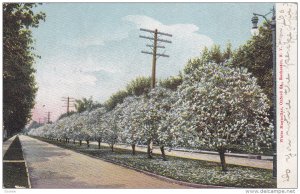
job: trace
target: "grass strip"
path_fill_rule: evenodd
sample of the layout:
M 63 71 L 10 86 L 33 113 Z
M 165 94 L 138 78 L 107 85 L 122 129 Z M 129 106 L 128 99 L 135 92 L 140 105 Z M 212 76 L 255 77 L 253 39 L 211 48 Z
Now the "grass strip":
M 13 141 L 5 154 L 3 160 L 24 160 L 23 155 L 21 144 L 18 135 Z
M 12 163 L 8 162 L 4 162 L 3 165 L 3 184 L 4 188 L 19 188 L 17 187 L 24 188 L 29 188 L 28 182 L 28 178 L 26 172 L 25 162 Z
M 22 149 L 22 147 L 18 135 L 13 141 L 2 159 L 6 161 L 9 160 L 13 162 L 3 162 L 3 186 L 6 188 L 29 188 L 28 181 L 28 175 L 27 177 L 25 162 L 14 162 L 12 161 L 24 160 Z

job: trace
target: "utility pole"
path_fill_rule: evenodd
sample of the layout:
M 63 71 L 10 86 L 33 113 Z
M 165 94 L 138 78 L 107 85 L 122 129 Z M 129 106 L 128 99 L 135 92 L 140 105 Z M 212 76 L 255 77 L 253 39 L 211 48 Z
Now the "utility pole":
M 38 124 L 39 122 L 39 126 L 41 123 L 41 119 L 43 118 L 38 118 L 39 120 Z
M 51 112 L 46 112 L 47 116 L 47 122 L 49 125 L 50 121 L 50 116 Z
M 172 37 L 172 34 L 171 34 L 160 32 L 157 29 L 153 30 L 146 29 L 142 28 L 140 28 L 140 31 L 151 33 L 152 37 L 149 37 L 141 35 L 139 37 L 153 41 L 152 44 L 148 45 L 150 44 L 145 45 L 148 47 L 152 50 L 152 52 L 144 51 L 140 51 L 144 54 L 148 54 L 152 55 L 152 68 L 151 85 L 151 89 L 154 89 L 156 84 L 156 62 L 159 57 L 169 57 L 169 55 L 165 55 L 164 53 L 159 53 L 157 52 L 159 48 L 164 49 L 165 49 L 165 46 L 161 45 L 158 45 L 158 41 L 160 43 L 172 43 L 171 41 L 159 38 L 158 39 L 158 35 Z M 147 153 L 149 158 L 152 158 L 153 148 L 153 140 L 151 139 L 149 139 L 147 144 Z
M 149 37 L 140 35 L 139 37 L 153 41 L 153 44 L 151 45 L 147 44 L 146 46 L 151 48 L 152 52 L 144 51 L 140 51 L 144 54 L 148 54 L 152 55 L 152 68 L 151 85 L 151 89 L 155 88 L 156 78 L 156 62 L 159 57 L 169 57 L 169 55 L 165 55 L 164 53 L 157 53 L 158 49 L 160 48 L 165 49 L 165 46 L 159 45 L 158 46 L 159 41 L 161 43 L 172 43 L 171 41 L 159 38 L 158 39 L 158 35 L 172 37 L 172 34 L 171 34 L 160 32 L 157 29 L 153 30 L 146 29 L 142 28 L 140 28 L 140 31 L 151 33 L 153 37 Z
M 69 97 L 61 97 L 63 98 L 62 101 L 63 101 L 67 104 L 66 105 L 61 107 L 67 107 L 67 115 L 69 115 L 70 109 L 70 107 L 74 107 L 74 104 L 70 104 L 70 103 L 74 103 L 75 101 L 75 99 L 68 96 Z

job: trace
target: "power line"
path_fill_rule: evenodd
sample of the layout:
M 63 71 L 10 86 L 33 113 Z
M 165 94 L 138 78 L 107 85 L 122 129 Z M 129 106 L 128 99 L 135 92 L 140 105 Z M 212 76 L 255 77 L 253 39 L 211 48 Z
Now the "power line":
M 151 49 L 155 46 L 153 45 L 146 44 L 148 45 L 145 46 L 150 47 L 151 47 Z M 157 45 L 157 48 L 164 48 L 166 47 L 162 46 Z
M 147 44 L 146 46 L 151 48 L 152 52 L 146 51 L 142 51 L 140 52 L 144 54 L 148 54 L 152 55 L 153 59 L 152 60 L 152 70 L 151 83 L 151 87 L 152 89 L 155 88 L 156 78 L 156 62 L 158 57 L 168 57 L 170 56 L 163 53 L 157 53 L 157 49 L 159 48 L 161 49 L 165 49 L 165 46 L 161 45 L 158 45 L 158 42 L 163 43 L 173 43 L 169 40 L 165 40 L 165 39 L 158 38 L 158 35 L 172 37 L 172 34 L 161 32 L 160 33 L 157 29 L 153 30 L 146 29 L 142 28 L 140 28 L 140 31 L 142 31 L 150 33 L 154 36 L 152 37 L 151 37 L 140 35 L 139 37 L 153 41 L 153 44 Z
M 167 36 L 172 37 L 172 34 L 171 34 L 160 32 L 157 31 L 156 33 L 158 34 Z M 155 33 L 155 31 L 142 28 L 140 28 L 141 31 L 150 32 L 151 33 Z
M 155 39 L 155 36 L 154 38 L 150 37 L 148 37 L 140 35 L 140 36 L 138 37 L 143 38 L 156 41 L 157 42 L 163 42 L 168 43 L 172 43 L 172 42 L 168 40 L 162 39 L 157 38 L 157 35 Z
M 146 51 L 141 51 L 142 53 L 147 54 L 153 55 L 155 53 Z M 169 57 L 169 55 L 162 54 L 158 54 L 157 52 L 156 56 Z

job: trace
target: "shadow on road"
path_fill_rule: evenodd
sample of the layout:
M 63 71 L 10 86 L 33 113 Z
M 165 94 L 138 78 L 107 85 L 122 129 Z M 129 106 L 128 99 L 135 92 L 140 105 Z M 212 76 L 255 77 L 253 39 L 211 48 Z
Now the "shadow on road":
M 33 140 L 29 140 L 25 139 L 27 140 L 22 140 L 22 144 L 27 145 L 23 147 L 24 155 L 25 158 L 28 163 L 33 162 L 44 162 L 49 160 L 49 158 L 58 157 L 63 157 L 71 155 L 69 154 L 68 154 L 63 150 L 60 148 L 49 145 L 50 144 L 40 143 L 38 142 Z M 30 151 L 30 156 L 32 157 L 26 157 L 29 153 L 29 149 Z M 42 150 L 47 150 L 47 152 L 45 152 Z

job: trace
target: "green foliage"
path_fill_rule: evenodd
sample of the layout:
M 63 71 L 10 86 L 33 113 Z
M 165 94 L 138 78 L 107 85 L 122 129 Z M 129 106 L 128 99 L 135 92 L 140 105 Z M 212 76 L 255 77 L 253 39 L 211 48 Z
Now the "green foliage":
M 221 49 L 219 45 L 213 45 L 210 50 L 206 47 L 204 48 L 200 57 L 196 59 L 190 60 L 189 61 L 185 67 L 184 69 L 184 73 L 188 74 L 195 70 L 198 66 L 199 65 L 201 65 L 209 63 L 213 63 L 221 65 L 229 61 L 229 60 L 232 56 L 233 51 L 232 50 L 231 45 L 232 44 L 228 43 L 226 49 L 223 51 L 221 51 Z
M 120 90 L 117 92 L 111 95 L 109 99 L 105 102 L 105 106 L 108 111 L 111 110 L 119 104 L 122 103 L 125 98 L 129 96 L 140 96 L 149 94 L 151 90 L 151 77 L 137 77 L 137 78 L 133 80 L 126 86 L 126 90 Z M 178 86 L 182 83 L 182 75 L 180 74 L 177 76 L 172 76 L 166 79 L 162 80 L 160 80 L 159 85 L 165 88 L 173 90 L 176 90 Z
M 129 96 L 127 91 L 125 90 L 119 90 L 119 91 L 111 95 L 109 99 L 105 102 L 105 106 L 108 111 L 112 110 L 116 105 L 117 107 L 117 104 L 122 103 L 124 99 L 128 96 Z
M 88 98 L 90 99 L 84 98 L 76 100 L 75 101 L 75 105 L 76 111 L 80 113 L 80 112 L 89 111 L 90 111 L 96 108 L 102 107 L 102 105 L 100 103 L 93 101 L 92 97 Z
M 35 71 L 33 65 L 37 56 L 33 52 L 33 39 L 30 27 L 38 27 L 40 20 L 45 20 L 45 13 L 33 13 L 32 8 L 38 6 L 33 3 L 3 3 L 3 114 L 3 118 L 4 130 L 8 130 L 8 136 L 18 132 L 25 126 L 31 117 L 31 110 L 34 106 L 35 96 L 38 88 L 37 88 L 34 75 Z
M 63 118 L 71 115 L 77 112 L 73 111 L 70 111 L 69 113 L 65 113 L 61 114 L 57 120 L 59 120 Z
M 149 77 L 137 77 L 137 78 L 133 80 L 126 86 L 126 90 L 120 90 L 117 92 L 111 95 L 109 99 L 105 102 L 105 106 L 107 110 L 111 110 L 119 104 L 123 102 L 124 99 L 129 96 L 139 96 L 150 93 L 151 87 L 151 78 Z
M 43 125 L 44 124 L 41 124 L 35 121 L 32 121 L 28 127 L 28 130 L 35 128 L 37 128 Z
M 269 26 L 265 22 L 264 26 L 259 28 L 259 36 L 253 36 L 246 44 L 241 46 L 233 55 L 231 65 L 241 67 L 246 67 L 257 79 L 258 85 L 260 85 L 264 92 L 267 96 L 271 104 L 272 101 L 272 88 L 273 84 L 272 79 L 272 35 Z
M 182 74 L 177 75 L 179 76 L 171 76 L 163 80 L 160 80 L 159 84 L 160 86 L 165 88 L 168 89 L 175 91 L 176 91 L 178 86 L 181 85 L 183 80 L 182 79 Z
M 210 49 L 206 48 L 202 51 L 201 57 L 191 60 L 187 64 L 184 69 L 184 73 L 189 74 L 197 69 L 198 66 L 209 63 L 215 63 L 220 65 L 225 63 L 230 66 L 239 67 L 246 67 L 250 73 L 251 72 L 253 76 L 257 78 L 257 82 L 267 96 L 271 106 L 272 100 L 272 88 L 273 84 L 272 75 L 272 38 L 271 31 L 267 23 L 259 28 L 259 36 L 254 36 L 245 44 L 241 46 L 236 50 L 232 51 L 230 42 L 227 46 L 222 52 L 219 45 L 213 45 Z
M 130 95 L 141 96 L 141 95 L 149 93 L 149 92 L 151 89 L 151 77 L 137 77 L 137 78 L 131 81 L 126 87 L 127 93 Z

